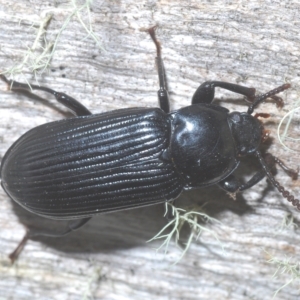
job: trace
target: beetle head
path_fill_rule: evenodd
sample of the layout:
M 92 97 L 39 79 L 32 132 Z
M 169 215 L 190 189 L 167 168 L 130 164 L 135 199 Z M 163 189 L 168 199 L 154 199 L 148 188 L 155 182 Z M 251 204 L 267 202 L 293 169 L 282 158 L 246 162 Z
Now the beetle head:
M 247 113 L 233 112 L 228 115 L 228 119 L 229 125 L 231 129 L 233 137 L 235 141 L 238 154 L 242 156 L 251 154 L 255 152 L 259 147 L 262 139 L 263 133 L 263 128 L 262 124 L 258 119 Z

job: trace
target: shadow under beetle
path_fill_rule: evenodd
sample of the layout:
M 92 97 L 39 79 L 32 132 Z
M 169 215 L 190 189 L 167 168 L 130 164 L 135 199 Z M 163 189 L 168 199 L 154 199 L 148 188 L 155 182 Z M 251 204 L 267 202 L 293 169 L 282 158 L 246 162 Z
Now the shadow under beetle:
M 155 35 L 155 26 L 148 31 L 156 46 L 157 54 L 156 60 L 160 88 L 158 92 L 160 108 L 139 108 L 123 109 L 100 114 L 93 114 L 81 104 L 70 96 L 45 87 L 31 85 L 31 89 L 45 91 L 55 96 L 58 101 L 73 111 L 77 117 L 49 123 L 33 128 L 18 139 L 6 153 L 1 162 L 1 184 L 6 193 L 21 206 L 35 214 L 54 219 L 70 220 L 67 229 L 59 234 L 35 231 L 28 231 L 22 242 L 10 256 L 13 261 L 22 249 L 27 239 L 38 235 L 55 236 L 62 236 L 83 226 L 92 216 L 96 214 L 158 203 L 175 199 L 186 189 L 198 188 L 216 184 L 230 194 L 250 188 L 266 176 L 285 198 L 300 210 L 300 202 L 280 185 L 274 178 L 271 171 L 277 162 L 291 177 L 297 178 L 297 172 L 288 168 L 278 159 L 270 154 L 262 155 L 259 149 L 261 143 L 268 135 L 258 117 L 268 118 L 269 114 L 252 114 L 257 105 L 268 98 L 272 98 L 281 107 L 284 101 L 276 95 L 291 86 L 286 84 L 259 96 L 255 96 L 255 89 L 220 81 L 208 81 L 201 84 L 194 94 L 192 100 L 192 105 L 170 112 L 164 67 L 161 55 L 161 46 Z M 229 112 L 226 108 L 213 104 L 215 86 L 244 95 L 251 103 L 247 112 Z M 240 157 L 250 155 L 256 156 L 262 167 L 247 183 L 241 183 L 232 174 L 240 162 Z M 26 84 L 7 80 L 4 74 L 0 77 L 14 90 L 30 90 Z

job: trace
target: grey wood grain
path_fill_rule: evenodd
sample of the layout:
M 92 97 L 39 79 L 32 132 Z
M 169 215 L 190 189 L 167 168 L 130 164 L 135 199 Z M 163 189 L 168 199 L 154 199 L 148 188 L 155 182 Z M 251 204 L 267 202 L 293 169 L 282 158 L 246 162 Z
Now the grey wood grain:
M 227 299 L 272 299 L 273 293 L 291 278 L 284 273 L 272 278 L 277 266 L 267 262 L 272 257 L 280 259 L 290 258 L 293 264 L 299 261 L 299 229 L 294 226 L 280 230 L 280 224 L 287 215 L 292 216 L 295 224 L 299 224 L 299 213 L 264 179 L 259 185 L 239 195 L 236 202 L 222 191 L 214 187 L 183 193 L 176 205 L 184 207 L 188 203 L 207 203 L 207 211 L 213 217 L 221 221 L 222 225 L 210 225 L 219 236 L 220 244 L 210 233 L 205 233 L 193 244 L 185 257 L 176 266 L 171 266 L 181 251 L 172 243 L 166 255 L 153 249 L 160 243 L 145 243 L 167 223 L 163 217 L 164 207 L 160 205 L 97 216 L 83 228 L 65 238 L 54 239 L 46 238 L 29 241 L 16 263 L 12 267 L 7 256 L 16 246 L 25 232 L 23 225 L 60 229 L 61 224 L 33 216 L 14 206 L 4 192 L 0 189 L 0 299 Z M 40 84 L 71 95 L 96 113 L 121 108 L 142 106 L 157 107 L 156 91 L 159 85 L 154 62 L 155 52 L 154 46 L 148 35 L 139 29 L 159 24 L 158 36 L 161 41 L 173 110 L 188 105 L 195 89 L 205 80 L 222 80 L 257 88 L 258 92 L 265 92 L 285 82 L 290 82 L 293 88 L 281 94 L 287 105 L 279 111 L 273 103 L 262 104 L 257 111 L 270 113 L 271 117 L 264 121 L 267 129 L 271 130 L 272 142 L 268 144 L 268 151 L 281 158 L 292 167 L 299 167 L 299 144 L 290 142 L 289 146 L 298 151 L 290 152 L 280 145 L 276 136 L 276 129 L 282 117 L 297 104 L 299 97 L 299 70 L 300 44 L 299 1 L 218 1 L 177 1 L 104 1 L 92 3 L 92 26 L 105 51 L 101 50 L 87 34 L 75 16 L 61 34 L 49 70 L 36 78 Z M 66 8 L 69 2 L 61 1 L 49 2 L 20 0 L 16 2 L 0 1 L 0 67 L 2 72 L 20 62 L 25 51 L 33 45 L 40 20 L 50 11 L 53 15 L 48 27 L 47 40 L 51 41 L 70 13 Z M 20 135 L 35 126 L 70 116 L 69 112 L 48 95 L 38 94 L 42 99 L 31 99 L 24 95 L 8 92 L 5 84 L 0 82 L 0 158 Z M 216 102 L 233 110 L 246 110 L 245 103 L 240 96 L 218 89 Z M 299 299 L 299 281 L 282 289 L 275 299 Z M 293 182 L 279 169 L 276 179 L 300 198 L 299 180 Z M 23 74 L 15 77 L 20 81 L 36 82 L 30 68 L 25 68 Z M 248 177 L 259 165 L 248 159 L 243 170 Z M 299 137 L 299 114 L 291 126 L 294 136 Z

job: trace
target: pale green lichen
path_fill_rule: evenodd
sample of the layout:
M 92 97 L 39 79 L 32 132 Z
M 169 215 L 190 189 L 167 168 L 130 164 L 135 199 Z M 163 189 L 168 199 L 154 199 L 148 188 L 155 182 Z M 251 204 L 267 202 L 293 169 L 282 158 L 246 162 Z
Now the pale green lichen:
M 292 214 L 286 213 L 280 224 L 275 231 L 276 234 L 280 233 L 286 230 L 293 230 L 299 227 L 298 226 L 294 221 L 294 218 Z
M 74 16 L 76 16 L 78 20 L 87 33 L 88 34 L 86 38 L 88 37 L 92 37 L 92 38 L 98 46 L 99 47 L 103 50 L 103 49 L 99 40 L 96 36 L 93 30 L 92 25 L 90 10 L 90 6 L 93 2 L 91 0 L 87 0 L 82 6 L 78 6 L 76 2 L 76 0 L 71 0 L 72 5 L 73 9 L 72 7 L 70 14 L 67 17 L 60 29 L 57 35 L 53 44 L 52 50 L 49 57 L 45 64 L 45 66 L 42 71 L 43 72 L 49 64 L 52 57 L 53 56 L 60 37 L 62 33 L 68 25 L 73 17 Z M 83 11 L 84 9 L 88 18 L 88 26 L 85 24 L 80 13 Z
M 102 275 L 102 268 L 98 267 L 96 267 L 93 271 L 91 275 L 86 277 L 87 279 L 87 283 L 86 288 L 83 294 L 81 299 L 84 300 L 90 300 L 95 299 L 93 295 L 96 289 L 98 288 L 101 281 Z
M 286 150 L 295 151 L 299 152 L 299 149 L 296 150 L 291 148 L 287 146 L 285 141 L 291 141 L 297 143 L 300 141 L 300 138 L 297 138 L 289 136 L 289 132 L 291 125 L 291 124 L 294 120 L 297 113 L 299 118 L 299 114 L 300 108 L 299 103 L 296 103 L 294 108 L 287 113 L 281 120 L 278 126 L 277 130 L 277 134 L 279 142 L 284 146 Z M 283 132 L 281 134 L 280 132 L 283 128 Z
M 22 74 L 23 70 L 27 67 L 33 72 L 35 76 L 37 71 L 40 67 L 44 68 L 49 56 L 49 51 L 53 45 L 47 43 L 45 36 L 47 31 L 47 27 L 52 17 L 52 14 L 47 14 L 40 22 L 39 24 L 33 24 L 30 26 L 34 27 L 38 25 L 38 28 L 35 39 L 31 47 L 29 47 L 25 53 L 21 62 L 2 72 L 4 74 L 8 74 L 12 76 L 18 74 Z M 45 47 L 42 47 L 41 43 L 42 39 L 44 41 Z
M 42 12 L 41 15 L 45 15 L 40 21 L 39 23 L 32 23 L 31 27 L 38 27 L 35 39 L 31 47 L 29 47 L 25 53 L 21 62 L 2 72 L 3 74 L 7 74 L 13 77 L 18 74 L 22 74 L 26 68 L 33 73 L 36 79 L 38 74 L 41 74 L 47 70 L 53 57 L 61 35 L 74 16 L 81 23 L 82 27 L 87 33 L 87 37 L 91 37 L 100 48 L 103 49 L 99 40 L 96 36 L 93 30 L 92 25 L 91 11 L 90 7 L 93 1 L 89 0 L 86 0 L 83 5 L 79 6 L 76 0 L 71 0 L 71 6 L 63 8 L 55 8 Z M 54 14 L 59 12 L 64 14 L 68 13 L 68 14 L 58 32 L 52 42 L 47 39 L 48 32 L 47 29 L 48 25 Z M 87 18 L 87 24 L 83 21 Z M 83 20 L 83 15 L 85 16 Z
M 290 261 L 293 259 L 289 258 L 281 259 L 277 258 L 270 254 L 271 253 L 265 252 L 271 257 L 268 261 L 268 263 L 269 263 L 276 266 L 277 268 L 273 275 L 273 278 L 277 278 L 284 274 L 288 275 L 288 278 L 286 282 L 274 292 L 273 298 L 275 298 L 280 291 L 289 285 L 297 282 L 299 285 L 300 275 L 300 267 L 299 263 L 294 263 Z
M 180 255 L 173 264 L 177 264 L 183 257 L 191 246 L 193 239 L 198 239 L 202 232 L 206 232 L 210 233 L 219 242 L 217 234 L 206 226 L 207 223 L 217 223 L 221 224 L 219 221 L 211 217 L 202 211 L 202 207 L 196 210 L 192 209 L 188 211 L 184 209 L 178 208 L 169 203 L 166 203 L 166 208 L 165 217 L 168 213 L 168 209 L 171 208 L 173 218 L 152 238 L 148 242 L 156 240 L 163 240 L 162 244 L 156 249 L 158 251 L 164 248 L 164 253 L 166 254 L 169 248 L 170 241 L 174 239 L 176 245 L 178 245 L 180 240 L 180 233 L 183 225 L 187 224 L 190 228 L 190 232 L 188 236 L 187 241 Z M 171 230 L 168 232 L 166 231 Z

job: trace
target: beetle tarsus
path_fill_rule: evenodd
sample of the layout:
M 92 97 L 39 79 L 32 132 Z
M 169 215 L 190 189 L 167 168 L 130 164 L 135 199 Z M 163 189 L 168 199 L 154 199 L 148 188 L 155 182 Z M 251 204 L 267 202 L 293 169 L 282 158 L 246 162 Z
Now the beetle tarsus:
M 151 38 L 155 44 L 157 52 L 157 57 L 161 56 L 161 45 L 159 41 L 157 40 L 155 32 L 158 26 L 156 25 L 148 29 L 147 30 L 147 31 L 150 35 Z
M 9 254 L 9 260 L 10 258 L 12 265 L 18 257 L 19 255 L 22 251 L 27 242 L 30 237 L 30 232 L 27 228 L 26 233 L 21 241 L 13 252 Z
M 254 102 L 250 105 L 247 112 L 248 114 L 252 114 L 254 110 L 260 103 L 264 101 L 268 98 L 273 98 L 271 99 L 275 100 L 277 107 L 281 107 L 284 105 L 284 101 L 279 97 L 275 95 L 291 87 L 291 85 L 289 84 L 284 84 L 268 92 L 263 94 L 256 97 Z
M 284 106 L 284 102 L 282 98 L 278 96 L 274 95 L 270 97 L 276 104 L 276 107 L 280 109 Z
M 164 112 L 168 113 L 170 112 L 169 97 L 167 83 L 164 65 L 163 62 L 161 55 L 161 45 L 159 41 L 157 39 L 155 33 L 157 26 L 153 26 L 147 30 L 151 37 L 156 47 L 157 52 L 156 63 L 158 71 L 159 83 L 160 89 L 159 87 L 158 93 L 157 91 L 160 107 Z

